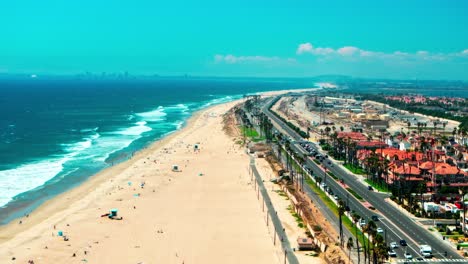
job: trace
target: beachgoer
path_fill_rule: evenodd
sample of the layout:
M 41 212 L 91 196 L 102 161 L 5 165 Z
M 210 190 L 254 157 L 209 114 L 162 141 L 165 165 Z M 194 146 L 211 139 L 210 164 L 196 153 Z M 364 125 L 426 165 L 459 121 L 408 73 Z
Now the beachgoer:
M 76 253 L 73 253 L 72 257 L 76 257 Z

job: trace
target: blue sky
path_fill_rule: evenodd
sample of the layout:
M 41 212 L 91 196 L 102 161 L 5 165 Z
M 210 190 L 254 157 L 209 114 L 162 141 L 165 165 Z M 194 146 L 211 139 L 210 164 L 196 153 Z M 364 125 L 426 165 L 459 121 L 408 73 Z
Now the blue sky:
M 260 0 L 215 1 L 99 0 L 64 1 L 56 0 L 16 0 L 1 2 L 0 7 L 0 73 L 71 74 L 87 71 L 96 72 L 129 72 L 135 74 L 151 74 L 174 75 L 183 74 L 219 76 L 260 76 L 297 77 L 327 74 L 341 74 L 364 77 L 439 79 L 468 79 L 468 1 L 452 0 L 335 1 L 292 0 L 288 1 Z

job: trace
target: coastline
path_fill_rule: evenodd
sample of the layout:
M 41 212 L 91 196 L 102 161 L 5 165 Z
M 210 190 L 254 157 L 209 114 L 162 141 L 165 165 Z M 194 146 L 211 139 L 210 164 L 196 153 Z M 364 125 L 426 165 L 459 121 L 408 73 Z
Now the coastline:
M 0 243 L 5 251 L 0 256 L 14 254 L 11 250 L 26 244 L 34 243 L 40 241 L 40 234 L 50 233 L 52 226 L 63 224 L 64 219 L 72 217 L 77 214 L 82 210 L 85 210 L 95 203 L 94 199 L 103 199 L 99 197 L 106 194 L 110 195 L 116 192 L 116 185 L 123 189 L 119 184 L 123 185 L 126 182 L 133 176 L 124 172 L 131 171 L 141 164 L 144 158 L 159 152 L 185 135 L 200 129 L 200 125 L 196 125 L 200 120 L 210 118 L 205 116 L 215 109 L 229 109 L 242 99 L 226 103 L 212 106 L 198 111 L 191 116 L 186 122 L 185 126 L 180 129 L 161 139 L 156 141 L 147 147 L 135 153 L 134 157 L 131 159 L 108 168 L 92 176 L 80 185 L 49 200 L 38 207 L 27 217 L 15 220 L 6 225 L 0 227 Z M 285 90 L 283 91 L 274 91 L 261 94 L 268 96 L 298 90 Z M 109 209 L 102 209 L 103 213 Z M 17 222 L 22 220 L 22 225 Z M 32 236 L 35 240 L 31 241 Z

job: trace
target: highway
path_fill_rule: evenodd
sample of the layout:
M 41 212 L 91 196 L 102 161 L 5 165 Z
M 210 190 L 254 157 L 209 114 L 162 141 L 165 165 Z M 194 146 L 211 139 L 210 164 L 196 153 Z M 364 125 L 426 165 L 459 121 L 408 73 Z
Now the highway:
M 373 215 L 379 215 L 380 220 L 375 223 L 385 230 L 388 243 L 394 241 L 398 243 L 400 239 L 404 239 L 409 243 L 407 247 L 399 247 L 396 251 L 399 259 L 404 259 L 403 254 L 406 251 L 412 254 L 414 258 L 420 257 L 419 250 L 419 246 L 426 243 L 432 247 L 434 258 L 426 261 L 446 263 L 451 262 L 458 263 L 465 260 L 446 241 L 442 241 L 403 214 L 400 210 L 389 204 L 385 200 L 389 196 L 384 194 L 369 191 L 366 185 L 362 184 L 356 177 L 340 166 L 332 162 L 331 166 L 327 164 L 328 160 L 323 165 L 336 176 L 344 180 L 349 187 L 362 197 L 374 207 L 377 211 L 372 211 L 367 208 L 338 183 L 328 176 L 326 180 L 327 185 L 332 188 L 333 192 L 343 199 L 349 196 L 349 207 L 367 220 Z M 280 130 L 286 132 L 291 139 L 299 143 L 304 140 L 294 131 L 268 110 L 271 104 L 271 101 L 262 107 L 262 111 L 269 117 L 275 127 Z M 312 160 L 308 158 L 305 164 L 316 174 L 323 177 L 325 172 Z M 298 144 L 290 144 L 292 150 L 298 153 L 305 153 L 306 151 Z M 445 257 L 445 252 L 447 252 L 447 257 Z M 320 151 L 313 146 L 318 152 Z

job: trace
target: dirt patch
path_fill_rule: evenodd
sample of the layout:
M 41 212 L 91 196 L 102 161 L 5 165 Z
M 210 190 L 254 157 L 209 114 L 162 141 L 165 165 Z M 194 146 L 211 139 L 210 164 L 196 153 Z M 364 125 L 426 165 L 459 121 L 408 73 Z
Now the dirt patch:
M 287 186 L 289 192 L 295 197 L 298 203 L 297 205 L 303 213 L 303 221 L 308 223 L 312 227 L 316 226 L 320 226 L 323 230 L 318 235 L 318 239 L 326 244 L 328 248 L 322 257 L 324 257 L 330 263 L 345 263 L 347 258 L 346 254 L 340 247 L 334 244 L 339 242 L 337 233 L 330 223 L 321 213 L 315 205 L 310 200 L 307 195 L 301 192 L 296 190 L 291 184 Z
M 236 105 L 228 111 L 223 115 L 223 129 L 226 134 L 231 137 L 236 138 L 240 136 L 241 136 L 241 134 L 235 112 L 239 109 L 239 105 Z
M 283 167 L 276 157 L 272 152 L 271 148 L 270 147 L 270 151 L 266 152 L 265 159 L 268 163 L 273 171 L 275 175 L 279 175 L 279 172 L 283 170 Z

